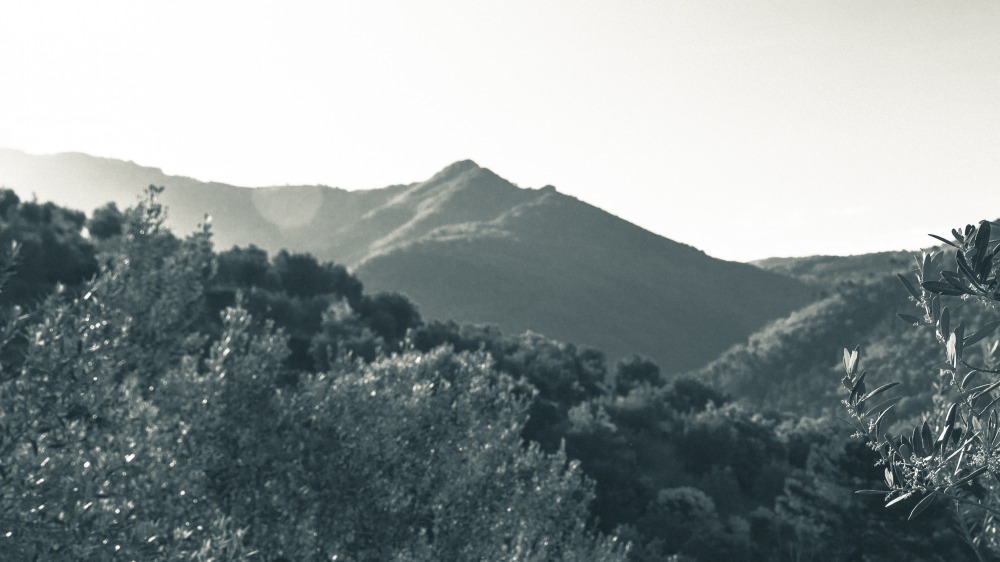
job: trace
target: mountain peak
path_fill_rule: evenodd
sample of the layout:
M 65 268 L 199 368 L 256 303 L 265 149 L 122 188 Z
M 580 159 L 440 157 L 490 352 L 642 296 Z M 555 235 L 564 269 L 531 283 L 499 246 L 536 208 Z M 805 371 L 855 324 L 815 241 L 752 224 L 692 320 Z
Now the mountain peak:
M 434 177 L 440 179 L 454 177 L 470 171 L 482 169 L 477 163 L 470 159 L 465 159 L 453 163 L 447 166 L 436 174 Z

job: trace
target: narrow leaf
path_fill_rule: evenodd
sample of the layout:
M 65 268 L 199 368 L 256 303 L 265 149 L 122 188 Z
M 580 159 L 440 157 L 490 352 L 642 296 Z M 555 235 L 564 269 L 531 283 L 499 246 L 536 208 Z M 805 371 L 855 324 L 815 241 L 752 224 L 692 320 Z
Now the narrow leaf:
M 891 506 L 906 500 L 907 499 L 909 499 L 910 495 L 908 494 L 904 494 L 892 500 L 885 505 L 886 508 L 891 507 Z
M 925 421 L 922 426 L 921 433 L 922 442 L 927 455 L 933 453 L 933 448 L 934 444 L 932 431 L 931 430 L 929 424 Z
M 971 371 L 964 377 L 960 384 L 960 389 L 965 390 L 968 386 L 971 381 L 979 371 Z M 965 343 L 968 345 L 968 342 Z
M 900 384 L 899 382 L 893 382 L 881 386 L 873 390 L 862 397 L 859 401 L 866 401 Z
M 941 312 L 940 318 L 939 318 L 937 326 L 939 335 L 943 338 L 947 338 L 950 333 L 950 310 L 948 307 L 944 307 Z
M 844 356 L 845 368 L 848 374 L 852 376 L 857 372 L 859 357 L 859 348 L 855 347 L 853 351 L 850 352 L 844 347 Z
M 901 274 L 896 273 L 898 278 L 905 288 L 910 295 L 919 300 L 920 298 L 920 294 L 910 281 L 906 277 Z
M 894 405 L 902 400 L 902 396 L 895 396 L 897 397 L 890 398 L 882 402 L 871 408 L 872 411 L 881 411 L 890 405 Z
M 972 480 L 980 475 L 987 470 L 987 466 L 983 466 L 976 469 L 972 472 L 958 480 L 953 483 L 952 486 L 959 486 L 968 482 Z
M 928 234 L 928 236 L 930 236 L 946 244 L 955 248 L 959 247 L 954 243 L 940 236 L 933 234 Z
M 932 492 L 925 497 L 919 502 L 918 502 L 909 515 L 908 520 L 912 520 L 916 517 L 931 505 L 935 499 L 936 493 L 932 491 Z
M 946 344 L 946 360 L 953 368 L 957 368 L 959 358 L 958 345 L 959 341 L 955 333 L 951 333 Z
M 999 399 L 1000 401 L 1000 395 L 996 396 L 998 397 L 993 398 L 993 400 L 984 407 L 982 409 L 979 414 L 981 416 L 994 405 L 996 404 Z
M 991 335 L 1000 325 L 1000 321 L 995 320 L 987 323 L 971 335 L 965 338 L 963 346 L 967 347 L 980 341 Z
M 944 424 L 941 433 L 938 438 L 937 443 L 942 444 L 946 443 L 953 428 L 957 411 L 957 404 L 953 403 L 950 407 L 946 415 Z
M 915 426 L 912 431 L 911 444 L 913 448 L 913 453 L 920 457 L 925 456 L 921 435 L 920 428 Z
M 908 324 L 912 326 L 920 326 L 923 322 L 923 320 L 917 317 L 911 315 L 900 313 L 896 313 L 897 316 Z
M 976 256 L 978 260 L 982 260 L 987 257 L 988 246 L 990 241 L 991 229 L 990 223 L 987 221 L 981 221 L 976 237 L 975 242 Z
M 973 395 L 972 399 L 975 400 L 981 397 L 987 393 L 990 392 L 1000 386 L 1000 381 L 997 381 L 991 384 L 990 384 L 983 389 L 977 392 Z
M 956 262 L 962 272 L 969 278 L 975 279 L 976 275 L 968 261 L 963 251 L 959 250 L 956 256 Z
M 920 285 L 929 292 L 939 295 L 950 296 L 958 296 L 966 293 L 965 292 L 955 288 L 949 283 L 938 281 L 926 281 Z

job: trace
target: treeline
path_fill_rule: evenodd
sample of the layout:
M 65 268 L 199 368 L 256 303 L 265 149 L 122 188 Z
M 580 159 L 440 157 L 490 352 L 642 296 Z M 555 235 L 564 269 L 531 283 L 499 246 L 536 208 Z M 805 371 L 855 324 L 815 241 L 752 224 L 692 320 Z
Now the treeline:
M 215 253 L 207 227 L 182 239 L 162 228 L 163 212 L 152 189 L 144 203 L 123 212 L 110 205 L 86 216 L 0 192 L 0 241 L 19 240 L 20 248 L 4 292 L 4 346 L 0 366 L 0 547 L 14 559 L 238 559 L 465 560 L 753 560 L 960 559 L 965 547 L 953 530 L 905 520 L 906 512 L 882 511 L 879 499 L 851 494 L 880 480 L 869 452 L 832 421 L 733 402 L 738 393 L 752 394 L 768 371 L 792 385 L 793 372 L 779 369 L 790 350 L 814 340 L 783 335 L 780 325 L 752 351 L 756 372 L 735 352 L 709 376 L 664 378 L 655 363 L 637 356 L 609 365 L 601 352 L 533 334 L 507 335 L 490 326 L 422 320 L 415 305 L 399 294 L 369 294 L 345 268 L 301 254 L 238 247 Z M 838 330 L 850 328 L 837 320 L 868 310 L 848 294 L 818 307 Z M 874 314 L 851 322 L 878 323 Z M 814 384 L 839 384 L 835 376 Z

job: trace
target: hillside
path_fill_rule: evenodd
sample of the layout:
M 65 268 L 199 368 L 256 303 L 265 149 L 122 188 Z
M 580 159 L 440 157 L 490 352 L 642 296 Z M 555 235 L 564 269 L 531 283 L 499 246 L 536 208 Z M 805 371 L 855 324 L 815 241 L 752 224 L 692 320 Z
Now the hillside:
M 206 213 L 212 215 L 217 248 L 254 244 L 272 252 L 285 248 L 350 266 L 372 291 L 399 291 L 413 298 L 425 318 L 494 323 L 510 334 L 532 329 L 555 338 L 598 347 L 613 358 L 637 352 L 654 358 L 668 374 L 697 368 L 768 323 L 814 300 L 816 289 L 796 280 L 752 266 L 715 259 L 694 248 L 660 237 L 550 187 L 524 190 L 468 160 L 452 164 L 425 182 L 373 190 L 353 191 L 317 186 L 246 188 L 165 175 L 159 169 L 74 153 L 40 157 L 3 149 L 0 153 L 0 183 L 21 193 L 89 210 L 111 200 L 128 206 L 146 184 L 167 186 L 163 199 L 170 209 L 170 224 L 181 231 L 191 230 Z
M 894 273 L 906 274 L 914 269 L 913 251 L 889 251 L 847 256 L 816 256 L 785 258 L 774 257 L 756 261 L 751 263 L 766 270 L 793 277 L 809 284 L 826 287 L 832 287 L 844 281 L 873 281 Z
M 356 272 L 373 289 L 403 289 L 429 316 L 457 318 L 475 322 L 495 322 L 507 331 L 529 328 L 560 338 L 597 346 L 613 357 L 638 352 L 652 357 L 668 372 L 678 372 L 704 363 L 782 311 L 789 312 L 810 299 L 811 291 L 779 275 L 761 275 L 750 266 L 713 259 L 694 248 L 659 237 L 573 198 L 550 190 L 488 222 L 441 227 L 420 238 L 363 260 Z
M 895 410 L 902 418 L 915 414 L 928 405 L 930 387 L 943 358 L 931 326 L 913 327 L 897 317 L 897 313 L 923 316 L 895 275 L 904 275 L 914 283 L 915 257 L 920 253 L 899 251 L 845 256 L 815 256 L 799 258 L 772 258 L 755 262 L 757 267 L 791 276 L 822 289 L 824 298 L 769 324 L 692 374 L 752 407 L 799 413 L 808 416 L 841 414 L 839 379 L 843 376 L 842 349 L 860 346 L 864 353 L 864 366 L 878 382 L 899 381 L 904 399 Z M 948 303 L 954 323 L 963 322 L 972 330 L 996 319 L 996 314 L 969 301 L 954 299 Z M 938 263 L 953 263 L 955 253 L 943 245 L 928 244 L 928 251 L 943 251 Z M 981 353 L 985 342 L 965 352 L 971 354 Z

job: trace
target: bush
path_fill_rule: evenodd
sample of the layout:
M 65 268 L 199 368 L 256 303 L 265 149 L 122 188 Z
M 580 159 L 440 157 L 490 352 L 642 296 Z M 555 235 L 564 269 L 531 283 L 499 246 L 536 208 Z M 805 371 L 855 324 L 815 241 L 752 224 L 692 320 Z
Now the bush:
M 288 337 L 271 323 L 255 321 L 240 300 L 222 312 L 221 328 L 213 342 L 198 331 L 206 284 L 212 269 L 211 235 L 206 229 L 180 240 L 162 229 L 163 211 L 152 188 L 143 204 L 128 211 L 98 274 L 79 295 L 53 294 L 29 316 L 10 311 L 0 322 L 0 341 L 25 340 L 20 356 L 0 364 L 0 549 L 5 559 L 86 560 L 275 560 L 444 560 L 624 560 L 625 548 L 614 540 L 594 535 L 586 525 L 593 486 L 561 450 L 551 455 L 521 439 L 531 388 L 495 371 L 485 353 L 456 353 L 447 348 L 376 358 L 371 364 L 343 362 L 324 372 L 305 375 L 294 386 L 276 384 L 288 354 Z
M 995 316 L 1000 299 L 1000 244 L 991 238 L 992 225 L 982 220 L 978 226 L 968 225 L 963 231 L 953 230 L 953 240 L 934 236 L 948 246 L 946 251 L 926 254 L 918 262 L 915 283 L 903 276 L 898 276 L 920 313 L 897 315 L 919 330 L 932 330 L 941 349 L 938 378 L 933 387 L 932 406 L 911 430 L 897 434 L 889 433 L 889 414 L 901 397 L 886 399 L 886 393 L 899 383 L 888 383 L 869 390 L 867 371 L 860 371 L 860 350 L 844 351 L 846 406 L 856 432 L 880 456 L 879 464 L 884 466 L 885 489 L 861 491 L 885 497 L 887 507 L 905 503 L 911 520 L 933 506 L 951 513 L 965 538 L 979 559 L 1000 554 L 1000 429 L 998 363 L 996 354 L 1000 341 L 991 338 L 1000 321 L 983 318 L 967 308 L 974 303 Z M 958 319 L 956 310 L 977 323 L 967 325 Z M 954 263 L 953 269 L 943 269 L 940 264 L 945 256 Z

